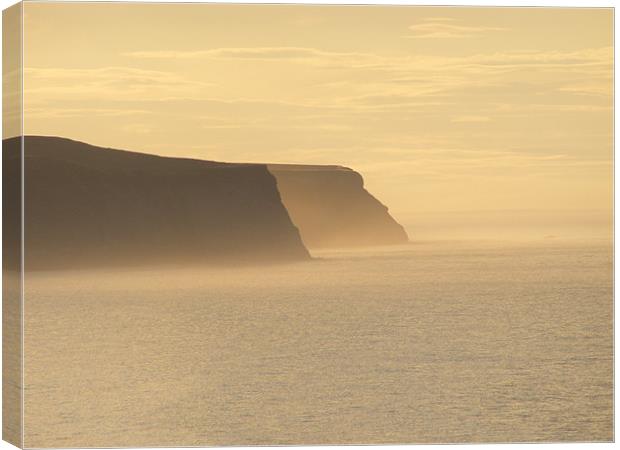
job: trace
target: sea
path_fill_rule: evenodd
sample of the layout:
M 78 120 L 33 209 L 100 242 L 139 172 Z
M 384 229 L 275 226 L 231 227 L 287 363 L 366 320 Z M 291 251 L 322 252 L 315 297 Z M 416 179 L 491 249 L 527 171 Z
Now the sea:
M 213 268 L 185 267 L 25 273 L 25 447 L 202 446 L 245 445 L 451 443 L 609 441 L 613 439 L 613 250 L 610 232 L 589 235 L 541 231 L 521 238 L 435 235 L 431 226 L 415 234 L 417 222 L 409 228 L 411 242 L 401 246 L 314 251 L 312 261 L 269 266 Z

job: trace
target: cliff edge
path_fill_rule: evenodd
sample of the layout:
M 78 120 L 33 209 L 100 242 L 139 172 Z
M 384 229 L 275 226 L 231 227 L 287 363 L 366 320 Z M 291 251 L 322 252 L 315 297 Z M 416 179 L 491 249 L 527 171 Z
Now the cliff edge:
M 340 166 L 324 166 L 271 164 L 267 167 L 276 178 L 282 200 L 295 224 L 299 229 L 305 245 L 309 248 L 348 247 L 400 244 L 408 242 L 408 237 L 403 227 L 390 216 L 388 209 L 365 189 L 362 176 L 358 173 L 348 168 Z
M 210 264 L 232 262 L 261 262 L 308 259 L 309 255 L 280 198 L 275 179 L 265 165 L 231 164 L 158 156 L 97 147 L 68 139 L 53 137 L 27 136 L 24 143 L 25 233 L 25 264 L 27 270 L 156 264 Z M 19 138 L 3 140 L 5 165 L 18 155 Z M 14 171 L 4 176 L 19 177 Z

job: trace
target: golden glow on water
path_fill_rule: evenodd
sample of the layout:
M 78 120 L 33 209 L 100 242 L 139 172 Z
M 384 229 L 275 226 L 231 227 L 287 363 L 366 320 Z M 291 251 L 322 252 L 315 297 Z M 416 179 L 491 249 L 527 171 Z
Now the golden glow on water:
M 580 241 L 537 243 L 421 243 L 379 251 L 322 252 L 317 260 L 267 269 L 200 269 L 35 273 L 27 275 L 26 334 L 26 445 L 31 447 L 148 446 L 279 444 L 562 441 L 609 441 L 612 437 L 612 282 L 611 245 Z

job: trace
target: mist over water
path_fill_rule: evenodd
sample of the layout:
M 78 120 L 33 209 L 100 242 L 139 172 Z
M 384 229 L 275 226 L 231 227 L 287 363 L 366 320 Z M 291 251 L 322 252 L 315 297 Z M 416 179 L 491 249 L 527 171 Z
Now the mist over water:
M 613 213 L 611 209 L 606 211 L 602 210 L 519 210 L 432 212 L 406 213 L 395 213 L 396 217 L 407 229 L 413 241 L 446 240 L 494 240 L 506 243 L 519 242 L 523 243 L 541 240 L 561 240 L 611 241 L 613 231 Z
M 612 439 L 613 364 L 612 359 L 612 250 L 609 228 L 578 234 L 579 226 L 539 227 L 534 237 L 526 228 L 515 239 L 501 239 L 502 232 L 465 237 L 429 221 L 416 220 L 408 230 L 413 242 L 402 246 L 313 252 L 313 261 L 264 267 L 224 268 L 149 268 L 126 270 L 35 272 L 26 274 L 25 397 L 26 447 L 206 445 L 554 441 L 607 441 Z

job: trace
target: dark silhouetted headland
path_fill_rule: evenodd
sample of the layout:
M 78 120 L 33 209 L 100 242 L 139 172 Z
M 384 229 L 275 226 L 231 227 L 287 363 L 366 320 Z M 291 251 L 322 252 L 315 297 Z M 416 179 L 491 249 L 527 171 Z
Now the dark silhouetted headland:
M 25 252 L 26 270 L 153 264 L 205 264 L 235 262 L 266 262 L 308 259 L 309 255 L 280 198 L 275 179 L 265 165 L 229 164 L 159 156 L 102 148 L 63 138 L 27 136 L 25 140 Z M 19 139 L 4 140 L 4 154 L 16 156 Z
M 349 168 L 338 166 L 286 165 L 276 164 L 267 166 L 276 178 L 283 201 L 293 221 L 300 230 L 304 243 L 310 248 L 373 246 L 405 243 L 409 240 L 403 227 L 394 220 L 388 212 L 388 208 L 381 203 L 365 189 L 362 176 Z

